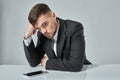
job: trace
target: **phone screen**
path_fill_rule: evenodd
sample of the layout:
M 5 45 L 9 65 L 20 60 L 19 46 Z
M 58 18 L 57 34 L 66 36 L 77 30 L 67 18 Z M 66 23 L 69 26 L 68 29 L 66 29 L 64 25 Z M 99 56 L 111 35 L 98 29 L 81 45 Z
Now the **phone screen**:
M 44 74 L 48 72 L 45 71 L 34 71 L 36 72 L 31 72 L 23 74 L 23 75 L 28 76 L 32 76 L 40 74 Z

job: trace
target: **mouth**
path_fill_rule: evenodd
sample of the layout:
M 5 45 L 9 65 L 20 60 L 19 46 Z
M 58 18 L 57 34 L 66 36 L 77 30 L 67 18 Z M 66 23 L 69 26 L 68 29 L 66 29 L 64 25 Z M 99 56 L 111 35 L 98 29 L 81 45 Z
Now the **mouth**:
M 51 36 L 49 35 L 45 36 L 49 38 Z
M 45 36 L 48 38 L 50 38 L 50 34 L 48 32 Z

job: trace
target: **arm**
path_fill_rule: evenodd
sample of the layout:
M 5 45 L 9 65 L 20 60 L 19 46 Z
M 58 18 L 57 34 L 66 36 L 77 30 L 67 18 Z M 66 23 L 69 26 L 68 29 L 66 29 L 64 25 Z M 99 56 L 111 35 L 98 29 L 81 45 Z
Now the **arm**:
M 43 57 L 44 53 L 44 49 L 43 51 L 41 44 L 41 40 L 40 40 L 42 36 L 41 36 L 39 32 L 38 35 L 37 46 L 35 47 L 32 39 L 31 43 L 27 46 L 25 44 L 23 40 L 23 42 L 25 54 L 28 61 L 31 66 L 33 67 L 37 66 L 40 62 L 42 57 Z M 24 37 L 28 38 L 29 37 L 33 34 L 34 30 L 34 27 L 30 25 L 29 25 L 24 36 Z
M 68 58 L 58 59 L 49 59 L 46 63 L 46 69 L 60 70 L 65 71 L 80 71 L 82 68 L 84 59 L 85 51 L 85 44 L 83 32 L 83 27 L 80 27 L 83 25 L 79 24 L 77 27 L 76 25 L 76 29 L 75 27 L 73 34 L 72 32 L 71 41 L 71 45 L 70 43 L 71 47 L 71 50 L 67 51 L 70 55 L 69 54 Z

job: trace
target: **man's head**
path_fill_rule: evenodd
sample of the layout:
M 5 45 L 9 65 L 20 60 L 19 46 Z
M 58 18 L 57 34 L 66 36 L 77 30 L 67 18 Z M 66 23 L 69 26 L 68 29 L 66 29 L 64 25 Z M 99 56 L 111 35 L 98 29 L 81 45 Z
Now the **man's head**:
M 30 12 L 28 18 L 29 22 L 37 29 L 39 29 L 39 30 L 43 35 L 49 39 L 53 38 L 54 35 L 57 29 L 58 23 L 57 22 L 55 13 L 52 12 L 49 7 L 45 4 L 41 3 L 42 4 L 38 4 L 33 7 Z

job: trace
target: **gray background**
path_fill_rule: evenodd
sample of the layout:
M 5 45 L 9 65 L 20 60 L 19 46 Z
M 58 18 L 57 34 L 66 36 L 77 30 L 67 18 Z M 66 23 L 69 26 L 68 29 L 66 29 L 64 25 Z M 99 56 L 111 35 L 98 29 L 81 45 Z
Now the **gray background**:
M 120 28 L 120 0 L 47 0 L 49 1 L 45 0 L 0 0 L 0 64 L 28 64 L 24 53 L 23 46 L 22 41 L 23 43 L 23 37 L 27 23 L 28 23 L 27 18 L 29 11 L 33 5 L 34 5 L 41 2 L 47 3 L 53 11 L 54 12 L 55 12 L 57 16 L 62 18 L 65 19 L 70 19 L 75 20 L 81 22 L 84 26 L 85 31 L 86 47 L 86 53 L 89 60 L 94 64 L 105 64 L 109 63 L 113 64 L 120 63 L 120 35 L 119 37 L 120 31 L 119 32 Z M 36 40 L 36 35 L 35 35 L 33 39 Z

